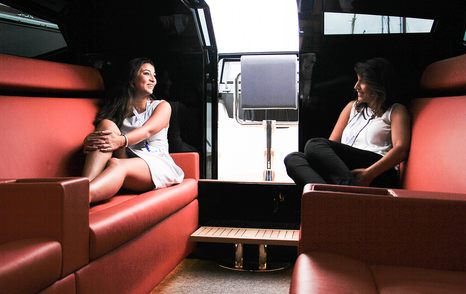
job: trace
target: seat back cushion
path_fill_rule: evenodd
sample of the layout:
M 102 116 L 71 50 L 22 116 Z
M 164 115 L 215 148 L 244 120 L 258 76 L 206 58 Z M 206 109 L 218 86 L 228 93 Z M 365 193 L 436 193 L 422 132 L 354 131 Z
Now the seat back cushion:
M 65 176 L 79 176 L 81 171 L 83 162 L 82 143 L 84 138 L 93 128 L 93 122 L 97 108 L 97 101 L 90 99 L 54 98 L 32 97 L 20 97 L 0 96 L 0 124 L 2 128 L 2 137 L 0 147 L 0 161 L 2 165 L 0 169 L 0 178 L 56 177 Z
M 465 134 L 466 126 L 466 54 L 456 57 L 436 62 L 427 67 L 421 79 L 421 89 L 428 93 L 434 94 L 436 97 L 414 99 L 410 108 L 412 116 L 412 141 L 408 160 L 404 170 L 404 178 L 403 187 L 412 190 L 434 191 L 458 193 L 466 193 L 466 138 Z
M 465 134 L 466 126 L 466 96 L 418 99 L 413 102 L 411 110 L 413 119 L 411 147 L 404 173 L 404 188 L 414 190 L 466 193 L 466 138 Z
M 98 96 L 103 92 L 104 84 L 99 72 L 94 68 L 0 54 L 0 121 L 1 129 L 0 160 L 1 164 L 0 173 L 0 178 L 51 177 L 68 176 L 79 176 L 83 162 L 82 145 L 83 139 L 93 128 L 93 121 L 97 112 Z
M 103 80 L 100 74 L 96 69 L 89 67 L 41 60 L 14 56 L 10 55 L 0 54 L 0 90 L 33 91 L 39 93 L 53 92 L 57 93 L 72 92 L 102 92 L 104 85 Z
M 421 89 L 425 91 L 431 91 L 435 93 L 446 92 L 459 92 L 466 93 L 466 54 L 465 54 L 435 62 L 430 65 L 424 70 L 420 83 Z

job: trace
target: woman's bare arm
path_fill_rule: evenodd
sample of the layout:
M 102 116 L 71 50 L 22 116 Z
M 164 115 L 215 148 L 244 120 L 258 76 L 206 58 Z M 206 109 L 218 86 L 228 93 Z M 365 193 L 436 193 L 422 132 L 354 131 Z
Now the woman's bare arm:
M 351 107 L 352 108 L 355 101 L 350 101 L 345 107 L 340 114 L 338 119 L 330 136 L 329 139 L 333 141 L 340 142 L 341 142 L 342 134 L 344 129 L 348 123 L 351 111 Z
M 367 186 L 371 183 L 373 179 L 380 175 L 384 172 L 396 166 L 407 158 L 409 151 L 411 136 L 410 118 L 406 107 L 398 103 L 394 108 L 391 115 L 391 134 L 393 147 L 386 155 L 369 167 L 364 169 L 356 169 L 352 171 L 360 185 Z

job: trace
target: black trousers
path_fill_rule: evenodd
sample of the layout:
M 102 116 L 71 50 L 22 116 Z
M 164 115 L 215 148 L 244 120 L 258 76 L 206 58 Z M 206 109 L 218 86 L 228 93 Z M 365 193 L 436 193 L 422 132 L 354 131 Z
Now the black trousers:
M 367 168 L 378 160 L 383 157 L 376 153 L 352 147 L 348 145 L 322 138 L 314 138 L 309 140 L 306 144 L 303 152 L 294 152 L 286 156 L 284 160 L 288 175 L 294 180 L 296 184 L 303 187 L 308 183 L 316 183 L 346 185 L 357 185 L 356 178 L 352 175 L 351 170 L 359 168 Z M 377 187 L 386 187 L 395 188 L 399 187 L 400 183 L 399 175 L 397 170 L 393 168 L 375 178 L 370 186 Z

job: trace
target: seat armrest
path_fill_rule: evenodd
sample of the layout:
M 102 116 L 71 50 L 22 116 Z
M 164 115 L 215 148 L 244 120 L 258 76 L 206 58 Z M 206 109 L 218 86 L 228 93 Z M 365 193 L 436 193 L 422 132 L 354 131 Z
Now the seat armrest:
M 383 188 L 366 187 L 358 186 L 335 185 L 327 184 L 308 184 L 305 190 L 314 191 L 323 191 L 336 192 L 357 193 L 361 194 L 380 195 L 390 195 L 392 190 Z
M 87 178 L 54 178 L 52 179 L 20 179 L 12 181 L 3 181 L 0 185 L 0 238 L 0 244 L 23 239 L 34 238 L 44 238 L 58 241 L 62 245 L 63 262 L 61 276 L 65 276 L 88 263 L 89 259 L 89 206 L 88 202 L 89 182 Z
M 192 178 L 196 180 L 199 180 L 200 176 L 199 159 L 199 154 L 195 152 L 184 152 L 182 153 L 172 153 L 170 154 L 173 159 L 178 166 L 184 171 L 185 177 L 186 178 Z
M 447 270 L 466 270 L 466 210 L 466 194 L 455 194 L 401 190 L 376 189 L 360 187 L 333 187 L 329 185 L 320 185 L 316 190 L 314 185 L 307 185 L 304 189 L 301 206 L 301 230 L 299 246 L 299 252 L 322 251 L 340 254 L 364 260 L 369 263 L 424 267 Z

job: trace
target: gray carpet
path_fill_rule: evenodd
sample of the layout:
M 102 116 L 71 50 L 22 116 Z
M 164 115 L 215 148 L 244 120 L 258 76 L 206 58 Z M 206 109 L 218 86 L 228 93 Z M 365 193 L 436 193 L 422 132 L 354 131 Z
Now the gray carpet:
M 284 270 L 272 272 L 242 272 L 225 269 L 220 267 L 213 261 L 194 259 L 185 259 L 182 263 L 175 268 L 150 294 L 193 294 L 242 293 L 253 294 L 257 293 L 280 294 L 285 294 L 289 292 L 289 288 L 292 270 L 291 267 Z

